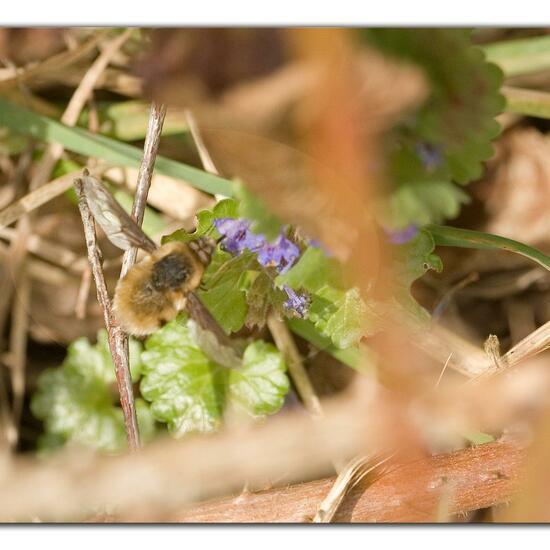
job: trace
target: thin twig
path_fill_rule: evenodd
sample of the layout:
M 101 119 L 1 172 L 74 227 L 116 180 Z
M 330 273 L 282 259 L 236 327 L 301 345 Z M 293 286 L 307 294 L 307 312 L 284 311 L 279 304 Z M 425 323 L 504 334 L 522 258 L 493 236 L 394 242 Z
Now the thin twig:
M 133 218 L 140 227 L 142 223 L 147 201 L 147 195 L 150 187 L 164 120 L 166 112 L 166 106 L 153 103 L 151 107 L 149 122 L 144 145 L 144 151 L 138 175 L 138 181 L 131 214 Z M 114 340 L 116 348 L 120 351 L 121 355 L 128 360 L 129 356 L 129 350 L 128 335 L 121 330 L 116 332 Z M 134 264 L 138 251 L 137 247 L 132 247 L 124 253 L 120 277 L 123 278 Z M 139 432 L 136 420 L 135 431 L 131 437 L 131 446 L 135 444 L 139 448 Z M 124 378 L 130 378 L 124 382 L 131 386 L 131 378 L 128 363 L 124 369 L 127 374 Z M 132 407 L 135 412 L 135 406 L 132 402 Z M 130 425 L 127 423 L 127 431 Z M 128 436 L 130 441 L 130 432 Z
M 108 334 L 109 347 L 115 368 L 116 377 L 130 450 L 135 450 L 139 448 L 139 434 L 133 392 L 131 376 L 129 370 L 129 361 L 128 354 L 125 348 L 119 345 L 121 329 L 113 313 L 103 273 L 100 254 L 97 243 L 94 220 L 87 202 L 83 187 L 82 179 L 75 179 L 75 187 L 79 200 L 78 204 L 83 223 L 89 262 L 91 267 L 96 287 L 97 297 L 103 311 L 104 321 Z
M 139 170 L 136 190 L 131 215 L 140 227 L 142 223 L 147 202 L 147 197 L 151 183 L 156 158 L 166 111 L 166 107 L 152 102 L 148 127 L 145 139 L 143 156 Z M 135 262 L 137 251 L 137 247 L 132 247 L 125 252 L 121 271 L 121 278 L 124 277 L 130 268 Z

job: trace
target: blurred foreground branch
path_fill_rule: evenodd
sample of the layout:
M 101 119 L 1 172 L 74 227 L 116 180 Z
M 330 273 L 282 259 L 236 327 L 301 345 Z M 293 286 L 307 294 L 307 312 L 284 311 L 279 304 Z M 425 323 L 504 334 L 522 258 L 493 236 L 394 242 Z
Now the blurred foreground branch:
M 457 514 L 480 509 L 509 501 L 515 495 L 525 451 L 510 443 L 493 443 L 463 450 L 454 453 L 425 458 L 417 461 L 389 466 L 379 474 L 362 482 L 345 497 L 334 517 L 334 522 L 432 522 L 436 520 L 439 504 L 445 491 L 450 490 L 450 501 L 447 514 Z M 303 522 L 311 520 L 319 503 L 329 491 L 335 481 L 331 478 L 280 488 L 204 503 L 166 518 L 161 521 L 184 522 Z M 154 521 L 155 517 L 129 518 L 116 518 L 131 521 Z
M 332 458 L 348 459 L 357 454 L 386 446 L 393 438 L 390 428 L 381 416 L 384 407 L 380 400 L 364 396 L 360 399 L 347 400 L 327 404 L 324 419 L 316 421 L 300 413 L 281 415 L 265 424 L 247 429 L 231 430 L 209 437 L 203 436 L 180 441 L 162 440 L 145 447 L 141 452 L 117 457 L 101 457 L 74 451 L 46 462 L 27 458 L 4 464 L 0 472 L 0 520 L 20 521 L 36 517 L 43 521 L 70 521 L 89 516 L 91 512 L 124 514 L 169 513 L 191 503 L 240 491 L 245 480 L 252 491 L 266 486 L 266 480 L 277 480 L 278 484 L 318 478 L 332 472 Z

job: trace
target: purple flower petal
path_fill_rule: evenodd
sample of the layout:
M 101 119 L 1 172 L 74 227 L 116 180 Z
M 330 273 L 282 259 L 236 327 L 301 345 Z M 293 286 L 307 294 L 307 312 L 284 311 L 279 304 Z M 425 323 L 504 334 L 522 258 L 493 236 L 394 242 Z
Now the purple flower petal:
M 274 267 L 278 273 L 286 273 L 292 266 L 300 254 L 299 248 L 291 241 L 286 238 L 281 234 L 274 243 L 265 242 L 258 252 L 258 262 L 265 267 Z
M 394 244 L 404 244 L 414 238 L 418 234 L 419 228 L 415 224 L 411 224 L 406 227 L 400 230 L 394 230 L 384 229 L 389 241 Z
M 244 219 L 222 218 L 214 219 L 214 225 L 218 231 L 223 237 L 223 248 L 228 252 L 232 254 L 237 255 L 247 249 L 253 251 L 257 251 L 266 242 L 263 236 L 252 233 L 250 229 L 250 222 Z
M 307 315 L 310 304 L 310 300 L 309 296 L 304 293 L 300 294 L 297 293 L 291 288 L 287 285 L 283 285 L 283 290 L 287 293 L 288 299 L 285 301 L 284 306 L 287 309 L 291 311 L 297 316 L 304 319 Z

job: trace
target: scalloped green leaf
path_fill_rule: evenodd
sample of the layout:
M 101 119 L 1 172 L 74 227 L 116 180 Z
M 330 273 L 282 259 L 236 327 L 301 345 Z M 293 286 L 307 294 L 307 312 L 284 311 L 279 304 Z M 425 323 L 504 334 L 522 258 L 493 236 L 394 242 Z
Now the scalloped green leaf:
M 198 212 L 196 216 L 197 220 L 195 231 L 189 233 L 182 229 L 177 230 L 170 234 L 162 238 L 162 245 L 173 240 L 188 242 L 202 236 L 214 237 L 220 237 L 213 224 L 214 219 L 219 218 L 238 218 L 238 203 L 233 199 L 223 199 L 217 203 L 212 209 L 205 209 Z
M 127 444 L 122 411 L 118 405 L 118 396 L 116 392 L 114 368 L 108 349 L 106 331 L 98 332 L 98 343 L 92 346 L 86 338 L 79 338 L 69 346 L 67 355 L 61 367 L 44 370 L 38 381 L 38 387 L 31 401 L 31 410 L 36 417 L 44 421 L 45 433 L 40 446 L 45 450 L 54 448 L 65 443 L 75 443 L 110 452 L 116 452 L 125 449 Z M 136 408 L 140 430 L 143 440 L 151 439 L 155 430 L 154 423 L 147 404 L 142 400 L 136 399 Z M 142 366 L 140 358 L 141 347 L 138 342 L 130 340 L 130 357 L 132 374 L 135 380 L 139 378 Z
M 312 301 L 309 310 L 308 318 L 312 321 L 321 336 L 329 337 L 334 345 L 342 349 L 357 344 L 363 336 L 371 335 L 375 331 L 374 312 L 361 296 L 357 288 L 346 289 L 344 284 L 341 269 L 337 261 L 328 257 L 320 248 L 310 247 L 302 255 L 297 263 L 286 273 L 277 277 L 275 281 L 278 286 L 287 285 L 298 291 L 304 289 L 310 293 Z
M 500 91 L 503 79 L 502 71 L 495 65 L 486 61 L 483 51 L 471 43 L 470 30 L 446 28 L 402 29 L 377 28 L 361 31 L 368 42 L 388 54 L 416 64 L 423 70 L 430 87 L 429 96 L 416 112 L 390 133 L 388 140 L 390 178 L 396 188 L 390 195 L 389 202 L 398 203 L 387 208 L 384 222 L 392 227 L 401 228 L 411 223 L 419 225 L 457 216 L 465 197 L 454 184 L 467 184 L 482 175 L 482 163 L 494 153 L 490 142 L 501 132 L 495 117 L 504 110 L 505 101 Z M 426 145 L 438 151 L 434 162 L 422 162 L 418 147 Z M 426 188 L 433 188 L 437 198 L 426 208 L 421 208 L 427 197 Z M 418 198 L 410 197 L 411 193 L 418 194 Z
M 177 437 L 193 432 L 210 432 L 218 429 L 228 403 L 232 402 L 253 416 L 261 416 L 277 412 L 283 404 L 289 385 L 282 356 L 273 346 L 261 341 L 252 342 L 244 352 L 242 367 L 230 369 L 221 366 L 211 359 L 198 347 L 186 322 L 173 321 L 147 339 L 142 357 L 145 365 L 143 378 L 140 387 L 142 394 L 151 404 L 151 411 L 156 420 L 167 423 L 170 432 Z
M 288 392 L 290 386 L 283 357 L 274 346 L 262 341 L 255 341 L 246 348 L 243 358 L 243 366 L 238 369 L 231 369 L 229 376 L 229 386 L 230 398 L 249 414 L 253 416 L 262 416 L 275 413 L 282 407 L 285 396 Z

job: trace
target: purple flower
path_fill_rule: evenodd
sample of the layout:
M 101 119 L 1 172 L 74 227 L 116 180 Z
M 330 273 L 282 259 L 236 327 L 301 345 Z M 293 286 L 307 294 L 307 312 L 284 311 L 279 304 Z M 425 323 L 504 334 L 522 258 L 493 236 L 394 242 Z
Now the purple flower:
M 416 153 L 419 158 L 424 166 L 428 171 L 428 172 L 432 172 L 440 166 L 441 166 L 443 159 L 442 153 L 440 147 L 434 145 L 427 142 L 418 142 L 415 147 Z
M 389 242 L 396 244 L 404 244 L 413 239 L 419 232 L 419 228 L 414 224 L 411 224 L 406 227 L 402 229 L 398 230 L 391 230 L 384 228 L 385 233 L 388 237 Z
M 262 236 L 253 234 L 250 229 L 250 222 L 244 219 L 222 218 L 214 219 L 214 225 L 218 231 L 223 237 L 223 248 L 228 252 L 232 254 L 237 255 L 247 249 L 254 252 L 264 245 L 266 239 Z
M 311 301 L 308 295 L 304 293 L 300 294 L 297 293 L 291 288 L 287 285 L 283 285 L 283 288 L 286 293 L 288 298 L 284 304 L 284 307 L 294 313 L 297 317 L 304 318 L 307 316 L 308 311 Z
M 265 242 L 258 252 L 258 262 L 265 267 L 274 267 L 278 273 L 286 273 L 292 266 L 300 254 L 299 248 L 292 242 L 281 234 L 274 243 Z

